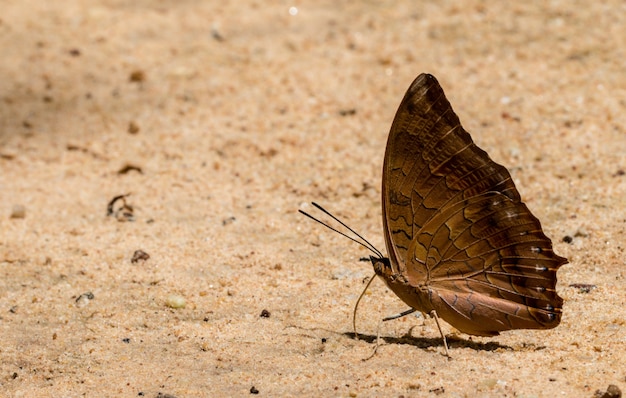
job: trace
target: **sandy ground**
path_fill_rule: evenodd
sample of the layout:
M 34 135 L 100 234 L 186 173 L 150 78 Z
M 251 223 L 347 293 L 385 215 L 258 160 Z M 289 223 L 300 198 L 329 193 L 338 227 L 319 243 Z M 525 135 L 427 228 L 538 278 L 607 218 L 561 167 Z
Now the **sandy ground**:
M 131 1 L 64 0 L 55 2 L 4 0 L 0 24 L 0 397 L 144 396 L 296 396 L 589 397 L 612 384 L 626 388 L 626 303 L 624 245 L 626 225 L 626 6 L 622 0 L 590 2 L 420 2 L 267 2 Z M 369 361 L 379 319 L 406 308 L 381 282 L 375 282 L 359 308 L 357 326 L 364 339 L 352 338 L 351 310 L 373 268 L 358 259 L 368 252 L 302 217 L 297 209 L 311 210 L 310 200 L 323 204 L 383 249 L 380 196 L 382 156 L 391 120 L 408 85 L 421 71 L 435 74 L 474 140 L 510 170 L 524 199 L 554 241 L 555 251 L 571 261 L 559 271 L 558 293 L 566 299 L 561 326 L 550 331 L 513 331 L 494 338 L 469 337 L 444 324 L 454 359 L 447 361 L 434 321 L 411 316 L 382 325 L 383 344 Z M 107 216 L 107 203 L 115 196 L 128 193 L 134 222 Z M 151 258 L 131 263 L 134 251 L 143 249 Z M 594 284 L 588 293 L 572 284 Z

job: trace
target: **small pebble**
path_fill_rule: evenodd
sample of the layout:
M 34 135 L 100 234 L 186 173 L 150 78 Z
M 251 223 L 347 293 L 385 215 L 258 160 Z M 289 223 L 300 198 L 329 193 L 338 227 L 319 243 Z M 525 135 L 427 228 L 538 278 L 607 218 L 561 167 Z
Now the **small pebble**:
M 139 126 L 136 122 L 132 121 L 129 124 L 128 129 L 128 133 L 131 134 L 136 134 L 140 131 L 140 127 Z
M 607 389 L 605 393 L 601 390 L 597 390 L 594 395 L 593 397 L 596 398 L 620 398 L 622 397 L 622 393 L 620 389 L 616 385 L 610 384 Z
M 10 218 L 15 219 L 21 219 L 25 218 L 25 206 L 17 204 L 13 206 L 11 213 Z
M 179 295 L 169 295 L 166 300 L 166 304 L 168 307 L 176 309 L 183 308 L 186 306 L 186 302 L 185 298 Z
M 92 300 L 95 298 L 94 294 L 91 292 L 87 292 L 78 296 L 75 302 L 77 307 L 80 308 L 87 306 L 90 302 Z
M 222 220 L 222 225 L 225 226 L 230 224 L 237 220 L 236 219 L 234 216 L 232 216 L 227 218 L 226 218 Z
M 138 82 L 136 83 L 144 82 L 146 79 L 146 73 L 142 70 L 135 70 L 133 71 L 132 71 L 129 77 L 129 81 L 132 82 Z
M 133 255 L 131 259 L 131 263 L 137 263 L 140 261 L 146 261 L 150 258 L 149 254 L 145 252 L 142 250 L 136 250 Z
M 171 394 L 158 392 L 156 396 L 156 398 L 175 398 L 177 397 Z
M 478 383 L 478 386 L 479 390 L 486 389 L 492 389 L 497 385 L 498 381 L 496 378 L 487 378 L 489 379 L 485 379 Z

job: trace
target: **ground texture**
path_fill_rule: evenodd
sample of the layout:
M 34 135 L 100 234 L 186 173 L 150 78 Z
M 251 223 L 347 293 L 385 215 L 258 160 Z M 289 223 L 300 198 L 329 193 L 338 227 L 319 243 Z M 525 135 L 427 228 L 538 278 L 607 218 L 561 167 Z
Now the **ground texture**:
M 589 397 L 612 384 L 626 388 L 626 266 L 624 257 L 626 218 L 626 7 L 623 1 L 573 2 L 398 1 L 232 2 L 83 0 L 47 2 L 4 0 L 0 17 L 0 380 L 0 397 L 140 396 L 298 396 Z M 512 331 L 493 338 L 469 337 L 444 324 L 453 360 L 446 360 L 434 321 L 412 316 L 382 324 L 383 344 L 369 361 L 380 318 L 407 309 L 381 282 L 374 283 L 358 309 L 357 327 L 362 339 L 352 336 L 352 308 L 373 268 L 358 258 L 369 255 L 364 249 L 302 217 L 297 209 L 311 210 L 310 200 L 324 204 L 383 250 L 380 193 L 382 157 L 391 120 L 408 85 L 421 71 L 436 75 L 465 127 L 494 160 L 508 167 L 526 204 L 541 221 L 557 252 L 570 260 L 559 272 L 558 292 L 565 300 L 562 324 L 552 331 Z M 128 193 L 127 208 L 107 216 L 107 203 L 116 196 Z M 144 250 L 150 258 L 131 262 L 135 250 Z

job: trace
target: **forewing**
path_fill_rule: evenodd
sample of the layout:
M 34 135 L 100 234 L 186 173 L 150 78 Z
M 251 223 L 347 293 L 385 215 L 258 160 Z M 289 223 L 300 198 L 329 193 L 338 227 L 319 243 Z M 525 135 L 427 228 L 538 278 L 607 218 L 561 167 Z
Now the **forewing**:
M 391 263 L 400 267 L 399 272 L 403 270 L 407 251 L 415 235 L 438 210 L 448 204 L 491 191 L 499 192 L 518 203 L 520 198 L 507 170 L 490 159 L 486 153 L 475 145 L 468 133 L 464 130 L 435 78 L 427 74 L 420 74 L 412 84 L 405 95 L 393 121 L 386 148 L 383 170 L 383 218 L 386 242 Z

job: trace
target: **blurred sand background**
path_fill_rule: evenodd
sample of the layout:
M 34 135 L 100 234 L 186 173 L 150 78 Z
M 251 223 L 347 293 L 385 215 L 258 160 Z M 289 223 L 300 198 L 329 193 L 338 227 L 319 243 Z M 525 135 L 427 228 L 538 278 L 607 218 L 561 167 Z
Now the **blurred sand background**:
M 4 0 L 0 22 L 0 397 L 147 396 L 296 396 L 589 397 L 612 384 L 626 388 L 626 302 L 624 244 L 626 214 L 626 3 L 620 0 L 591 2 L 383 1 L 260 2 L 66 0 L 53 2 Z M 379 319 L 407 308 L 377 280 L 360 305 L 357 327 L 365 339 L 352 338 L 352 308 L 373 268 L 357 259 L 370 253 L 297 214 L 297 209 L 311 210 L 310 201 L 322 203 L 383 250 L 380 193 L 382 157 L 391 120 L 408 85 L 421 71 L 436 75 L 462 122 L 478 144 L 511 171 L 523 198 L 553 240 L 556 252 L 571 261 L 559 271 L 558 292 L 566 299 L 561 326 L 550 331 L 512 331 L 490 339 L 459 334 L 446 324 L 453 360 L 446 360 L 434 321 L 412 316 L 382 325 L 384 344 L 369 361 Z M 107 203 L 115 196 L 128 193 L 135 221 L 123 222 L 106 215 Z M 141 248 L 151 258 L 131 263 L 132 254 Z M 570 284 L 594 284 L 588 293 Z

